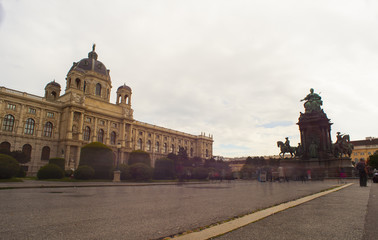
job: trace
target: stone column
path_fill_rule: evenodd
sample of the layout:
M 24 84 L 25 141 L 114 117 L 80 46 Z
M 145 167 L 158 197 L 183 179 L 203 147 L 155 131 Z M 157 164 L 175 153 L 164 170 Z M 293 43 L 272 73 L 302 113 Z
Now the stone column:
M 93 135 L 92 138 L 92 142 L 96 142 L 97 140 L 97 120 L 99 120 L 95 117 L 93 117 L 94 125 Z
M 69 168 L 70 156 L 70 146 L 68 145 L 66 145 L 65 156 L 65 167 L 66 169 Z
M 36 135 L 39 139 L 42 135 L 43 137 L 44 126 L 45 122 L 43 121 L 45 120 L 43 116 L 44 111 L 42 108 L 40 111 L 40 115 L 39 120 L 40 118 L 39 124 L 37 124 L 38 127 L 36 129 Z
M 56 115 L 54 118 L 56 117 L 57 121 L 56 122 L 56 126 L 53 126 L 53 136 L 55 139 L 59 139 L 59 135 L 60 121 L 60 117 L 61 113 L 56 113 L 57 117 Z
M 125 141 L 125 128 L 126 126 L 123 120 L 118 124 L 120 124 L 119 129 L 120 129 L 119 140 L 118 138 L 117 142 L 120 142 L 122 146 L 123 147 L 127 147 Z
M 81 148 L 79 145 L 77 148 L 77 152 L 74 166 L 75 170 L 78 168 L 80 162 L 80 158 Z
M 126 124 L 126 139 L 127 143 L 126 147 L 128 148 L 132 148 L 132 143 L 133 145 L 132 138 L 132 128 L 130 124 Z M 135 137 L 134 138 L 135 140 Z
M 105 141 L 104 141 L 106 145 L 110 145 L 110 121 L 108 120 L 106 121 L 107 127 L 106 133 L 104 137 L 105 137 Z M 114 143 L 117 144 L 117 143 L 118 142 Z
M 68 139 L 72 139 L 72 130 L 73 118 L 73 114 L 74 114 L 72 109 L 70 108 L 66 109 L 68 110 L 68 117 L 67 132 L 66 138 Z
M 84 113 L 82 112 L 80 116 L 80 119 L 78 125 L 78 129 L 79 127 L 78 132 L 79 130 L 78 140 L 81 141 L 83 140 L 83 136 L 84 120 Z
M 23 115 L 24 117 L 24 109 L 25 107 L 22 103 L 21 105 L 20 114 L 18 127 L 17 134 L 21 134 L 19 135 L 23 134 L 24 122 Z

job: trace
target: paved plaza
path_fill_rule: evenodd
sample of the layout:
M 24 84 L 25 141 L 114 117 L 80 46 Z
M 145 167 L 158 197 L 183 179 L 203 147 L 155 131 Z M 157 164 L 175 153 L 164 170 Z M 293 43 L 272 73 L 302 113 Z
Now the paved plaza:
M 205 226 L 259 210 L 306 196 L 341 184 L 336 179 L 303 183 L 299 182 L 270 182 L 244 181 L 180 184 L 171 183 L 155 184 L 71 183 L 33 181 L 22 183 L 0 183 L 1 219 L 0 239 L 157 239 Z M 374 229 L 368 225 L 374 223 L 378 212 L 375 206 L 378 184 L 371 184 L 366 188 L 360 188 L 355 180 L 348 180 L 354 184 L 344 189 L 266 218 L 219 237 L 219 239 L 337 239 L 335 237 L 343 239 L 371 239 L 368 234 L 374 234 Z

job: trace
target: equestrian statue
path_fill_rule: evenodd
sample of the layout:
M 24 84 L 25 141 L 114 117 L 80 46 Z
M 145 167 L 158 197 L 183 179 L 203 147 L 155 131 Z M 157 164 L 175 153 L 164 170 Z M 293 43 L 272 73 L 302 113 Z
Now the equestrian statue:
M 285 138 L 286 140 L 284 144 L 282 141 L 278 141 L 277 144 L 281 151 L 279 155 L 282 158 L 284 158 L 285 153 L 289 153 L 291 154 L 291 158 L 294 157 L 297 151 L 297 149 L 296 147 L 292 147 L 290 146 L 290 142 L 288 138 L 288 137 Z
M 354 147 L 352 143 L 350 143 L 350 139 L 349 135 L 345 134 L 340 134 L 342 133 L 338 132 L 337 133 L 336 139 L 337 138 L 336 142 L 332 145 L 333 153 L 335 157 L 340 157 L 340 159 L 343 155 L 346 156 L 351 157 L 352 152 L 354 148 Z

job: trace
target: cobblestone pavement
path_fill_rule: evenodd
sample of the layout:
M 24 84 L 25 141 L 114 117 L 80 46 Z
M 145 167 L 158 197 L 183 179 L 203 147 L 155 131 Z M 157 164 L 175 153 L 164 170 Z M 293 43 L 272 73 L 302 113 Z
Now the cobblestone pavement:
M 171 235 L 207 225 L 298 198 L 329 188 L 338 184 L 338 180 L 326 180 L 303 183 L 299 182 L 278 183 L 280 182 L 235 181 L 231 182 L 196 184 L 187 184 L 145 185 L 137 184 L 125 186 L 116 185 L 106 187 L 100 183 L 93 183 L 93 186 L 85 187 L 79 187 L 76 182 L 70 186 L 69 183 L 51 183 L 50 188 L 0 189 L 0 226 L 0 239 L 146 239 L 155 239 Z M 0 183 L 0 188 L 10 185 Z M 21 182 L 12 186 L 22 186 Z M 28 187 L 32 187 L 33 183 L 28 183 Z M 53 188 L 54 184 L 60 188 Z M 357 204 L 359 199 L 352 203 Z M 40 185 L 39 180 L 36 186 Z

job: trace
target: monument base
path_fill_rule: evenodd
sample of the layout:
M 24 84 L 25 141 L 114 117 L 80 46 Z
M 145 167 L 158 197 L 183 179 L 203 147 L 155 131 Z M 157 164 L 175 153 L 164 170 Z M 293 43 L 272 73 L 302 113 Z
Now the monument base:
M 113 182 L 120 182 L 120 178 L 121 172 L 120 170 L 116 170 L 115 169 L 114 174 Z
M 322 179 L 326 177 L 350 177 L 354 176 L 354 168 L 351 163 L 351 159 L 346 157 L 342 158 L 320 159 L 314 158 L 303 160 L 298 158 L 288 159 L 282 159 L 280 164 L 285 170 L 285 175 L 293 179 L 303 179 L 304 176 L 311 176 L 311 179 Z

